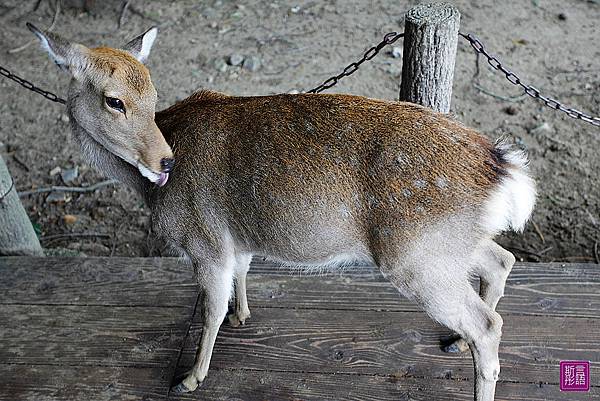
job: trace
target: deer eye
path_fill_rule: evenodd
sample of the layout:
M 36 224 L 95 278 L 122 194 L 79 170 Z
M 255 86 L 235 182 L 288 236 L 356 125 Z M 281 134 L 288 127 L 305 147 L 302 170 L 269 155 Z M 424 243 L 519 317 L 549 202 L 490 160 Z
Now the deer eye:
M 111 97 L 106 97 L 105 100 L 107 105 L 112 108 L 122 113 L 125 113 L 125 107 L 123 102 L 119 99 Z

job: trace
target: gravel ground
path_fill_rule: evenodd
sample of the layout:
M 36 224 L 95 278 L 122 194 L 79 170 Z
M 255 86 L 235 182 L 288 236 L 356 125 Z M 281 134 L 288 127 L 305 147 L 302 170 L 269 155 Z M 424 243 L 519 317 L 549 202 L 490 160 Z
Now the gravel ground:
M 203 87 L 238 95 L 260 95 L 310 89 L 341 69 L 379 41 L 385 32 L 403 30 L 403 12 L 419 2 L 411 1 L 201 1 L 133 1 L 118 28 L 122 1 L 90 1 L 86 11 L 78 1 L 63 0 L 53 31 L 90 46 L 102 44 L 118 47 L 153 25 L 159 25 L 160 32 L 148 64 L 159 94 L 159 110 Z M 529 151 L 540 194 L 532 222 L 523 235 L 511 235 L 499 239 L 523 260 L 592 262 L 600 236 L 599 129 L 542 106 L 539 102 L 521 97 L 519 91 L 483 63 L 478 79 L 473 79 L 475 58 L 469 44 L 460 40 L 457 58 L 452 111 L 456 118 L 493 138 L 506 134 Z M 489 48 L 526 81 L 575 108 L 600 115 L 600 25 L 600 2 L 578 0 L 556 1 L 543 0 L 500 2 L 486 0 L 453 2 L 462 12 L 461 30 L 476 33 Z M 50 254 L 69 254 L 141 256 L 158 254 L 160 247 L 149 236 L 149 211 L 134 192 L 118 184 L 85 194 L 39 194 L 22 198 L 24 205 Z M 106 179 L 87 166 L 70 136 L 64 108 L 20 88 L 4 78 L 0 82 L 0 152 L 11 170 L 19 192 L 51 185 L 89 185 Z M 31 12 L 36 1 L 1 0 L 0 5 L 0 64 L 48 89 L 64 96 L 69 81 L 34 44 L 19 52 L 9 52 L 33 39 L 24 22 L 30 21 L 40 27 L 49 27 L 55 14 L 54 1 L 42 0 L 38 10 Z M 400 75 L 402 41 L 394 55 L 391 48 L 329 91 L 387 99 L 397 99 Z

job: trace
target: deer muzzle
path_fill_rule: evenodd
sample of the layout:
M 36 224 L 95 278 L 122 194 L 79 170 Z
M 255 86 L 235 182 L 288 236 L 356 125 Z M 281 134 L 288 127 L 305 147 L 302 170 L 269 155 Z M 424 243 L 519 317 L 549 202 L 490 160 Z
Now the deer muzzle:
M 145 148 L 141 153 L 140 158 L 137 164 L 138 169 L 142 175 L 160 187 L 164 186 L 168 181 L 170 172 L 172 171 L 175 165 L 175 161 L 172 150 L 164 138 L 161 132 L 154 123 L 153 126 L 147 131 L 151 133 L 149 140 L 145 140 Z

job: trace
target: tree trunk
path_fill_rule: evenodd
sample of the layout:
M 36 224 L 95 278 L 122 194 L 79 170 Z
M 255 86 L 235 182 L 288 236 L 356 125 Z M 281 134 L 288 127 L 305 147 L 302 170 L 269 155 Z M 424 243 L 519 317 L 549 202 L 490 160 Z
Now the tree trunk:
M 38 239 L 34 231 L 31 223 L 21 203 L 7 167 L 2 157 L 0 155 L 0 256 L 20 255 L 43 256 L 44 254 Z
M 460 13 L 453 5 L 443 4 L 423 4 L 410 9 L 405 16 L 405 29 L 403 58 L 402 79 L 399 99 L 423 105 L 444 113 L 448 113 L 450 109 L 452 87 L 460 19 Z

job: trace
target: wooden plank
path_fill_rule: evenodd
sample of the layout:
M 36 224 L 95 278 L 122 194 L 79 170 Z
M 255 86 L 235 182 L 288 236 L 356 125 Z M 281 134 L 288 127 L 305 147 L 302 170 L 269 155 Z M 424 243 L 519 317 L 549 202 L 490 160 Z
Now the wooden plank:
M 177 339 L 183 336 L 197 289 L 187 268 L 174 259 L 66 259 L 0 258 L 0 319 L 4 324 L 0 329 L 0 361 L 12 365 L 0 365 L 0 370 L 37 363 L 32 369 L 54 369 L 58 378 L 68 369 L 98 369 L 94 365 L 126 369 L 156 369 L 172 373 L 178 350 Z M 289 275 L 291 271 L 256 262 L 249 278 L 250 295 L 255 294 L 252 319 L 242 329 L 222 328 L 216 348 L 213 369 L 273 370 L 275 374 L 298 376 L 303 371 L 325 376 L 384 377 L 429 382 L 434 378 L 470 379 L 472 375 L 471 357 L 442 354 L 438 346 L 439 337 L 448 331 L 435 325 L 421 313 L 398 313 L 418 309 L 403 300 L 386 281 L 370 268 L 350 268 L 345 276 L 332 274 L 316 277 Z M 504 311 L 505 320 L 504 339 L 501 349 L 502 380 L 557 383 L 559 359 L 579 359 L 600 360 L 596 347 L 600 339 L 598 320 L 586 318 L 598 316 L 598 298 L 599 268 L 593 265 L 524 265 L 515 268 L 500 310 L 511 297 L 515 299 Z M 185 349 L 181 366 L 190 366 L 200 329 L 197 321 Z M 592 382 L 598 386 L 599 367 L 592 363 Z M 562 319 L 534 315 L 572 316 Z M 335 382 L 326 394 L 335 394 Z M 316 392 L 313 399 L 321 399 Z
M 96 304 L 173 306 L 189 304 L 198 292 L 189 268 L 175 258 L 37 258 L 0 258 L 0 304 Z M 255 258 L 248 280 L 250 306 L 268 307 L 359 310 L 420 311 L 417 306 L 398 295 L 397 291 L 374 269 L 369 267 L 348 267 L 343 275 L 332 273 L 321 275 L 300 274 L 297 270 L 279 267 Z M 504 315 L 511 314 L 600 318 L 600 266 L 591 264 L 517 264 L 508 280 L 505 297 L 500 301 L 499 312 Z
M 164 367 L 174 368 L 190 322 L 193 309 L 182 307 L 164 308 L 142 307 L 67 306 L 25 305 L 3 305 L 0 309 L 0 364 L 39 364 L 89 366 L 97 365 L 108 366 Z
M 423 313 L 330 311 L 320 310 L 293 310 L 269 308 L 254 308 L 246 326 L 234 329 L 225 324 L 220 331 L 213 356 L 212 367 L 243 369 L 379 375 L 407 375 L 412 377 L 473 379 L 471 353 L 459 355 L 443 353 L 440 348 L 440 338 L 448 334 L 448 330 L 434 323 Z M 592 319 L 552 318 L 535 318 L 524 316 L 507 316 L 500 350 L 501 366 L 501 379 L 516 382 L 559 383 L 559 361 L 566 359 L 600 361 L 600 321 Z M 201 333 L 201 324 L 196 320 L 186 342 L 180 365 L 192 366 L 196 347 Z M 592 384 L 600 385 L 600 365 L 592 363 Z
M 93 401 L 151 401 L 166 400 L 172 372 L 167 369 L 160 369 L 121 367 L 84 367 L 9 365 L 0 364 L 0 401 L 76 401 L 80 400 Z
M 197 298 L 197 287 L 193 282 L 191 272 L 175 260 L 152 259 L 102 258 L 83 259 L 53 258 L 44 259 L 24 258 L 1 258 L 0 264 L 0 315 L 0 400 L 165 400 Z
M 193 304 L 197 296 L 198 288 L 193 277 L 192 269 L 173 258 L 42 258 L 6 257 L 0 259 L 0 304 L 37 304 L 92 305 L 120 305 L 179 306 Z
M 372 376 L 337 374 L 327 374 L 299 372 L 295 373 L 266 371 L 235 370 L 212 370 L 201 387 L 193 393 L 181 395 L 170 394 L 169 400 L 256 401 L 270 400 L 285 401 L 315 401 L 334 400 L 363 401 L 396 401 L 400 400 L 423 401 L 473 401 L 473 383 L 468 381 L 433 379 L 420 379 L 392 376 Z M 543 385 L 523 383 L 499 382 L 497 386 L 496 399 L 506 401 L 587 401 L 600 399 L 598 388 L 594 388 L 588 393 L 561 393 L 557 385 Z
M 250 306 L 307 309 L 359 310 L 364 311 L 421 311 L 416 305 L 400 296 L 396 289 L 387 282 L 376 269 L 368 267 L 350 267 L 345 269 L 344 273 L 331 273 L 323 275 L 302 274 L 297 270 L 279 267 L 270 263 L 255 259 L 248 278 L 248 294 Z M 498 310 L 504 317 L 508 314 L 596 318 L 600 318 L 600 266 L 592 264 L 516 264 L 508 280 L 504 297 L 500 302 Z

